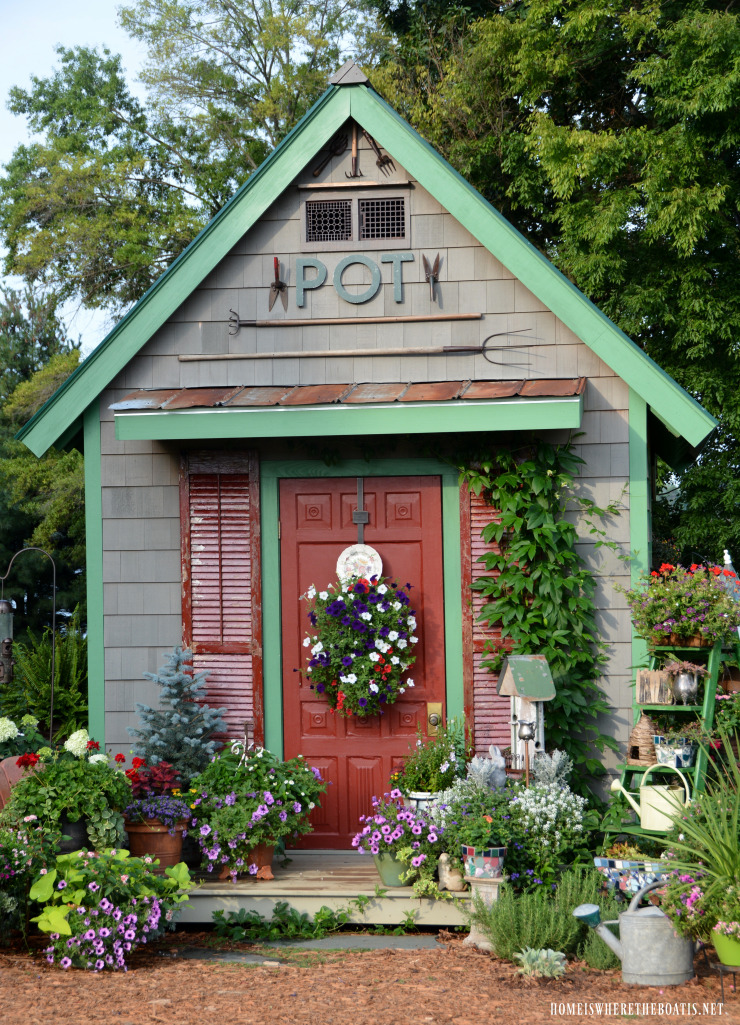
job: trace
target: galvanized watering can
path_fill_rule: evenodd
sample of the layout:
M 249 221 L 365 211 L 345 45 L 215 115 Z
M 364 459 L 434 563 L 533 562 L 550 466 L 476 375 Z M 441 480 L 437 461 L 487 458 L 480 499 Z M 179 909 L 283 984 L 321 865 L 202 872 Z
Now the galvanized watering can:
M 634 896 L 627 911 L 620 914 L 618 923 L 620 936 L 618 940 L 607 927 L 618 922 L 600 922 L 600 910 L 596 904 L 582 904 L 572 912 L 575 917 L 593 928 L 622 961 L 622 981 L 628 985 L 657 986 L 681 985 L 694 977 L 693 963 L 696 945 L 691 938 L 679 936 L 674 930 L 672 922 L 659 908 L 652 906 L 638 910 L 639 902 L 646 893 L 666 884 L 659 881 L 646 885 Z
M 642 828 L 650 830 L 667 831 L 673 826 L 673 818 L 680 810 L 680 805 L 688 805 L 691 799 L 689 785 L 684 775 L 676 768 L 655 764 L 648 768 L 643 775 L 638 791 L 640 805 L 635 802 L 633 795 L 623 787 L 617 778 L 611 783 L 611 790 L 615 792 L 619 791 L 625 796 L 637 814 Z M 675 784 L 655 784 L 647 785 L 647 777 L 655 768 L 674 772 L 680 777 L 684 787 L 685 793 Z

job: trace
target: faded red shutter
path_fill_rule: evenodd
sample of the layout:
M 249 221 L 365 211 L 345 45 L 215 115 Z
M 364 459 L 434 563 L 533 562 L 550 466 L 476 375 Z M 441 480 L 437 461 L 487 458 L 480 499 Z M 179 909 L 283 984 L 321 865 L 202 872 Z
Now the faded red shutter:
M 181 478 L 181 509 L 183 589 L 183 642 L 192 649 L 194 668 L 208 671 L 206 702 L 213 707 L 226 707 L 227 736 L 242 737 L 246 721 L 254 722 L 254 739 L 262 743 L 263 737 L 258 463 L 252 454 L 205 452 L 183 456 Z
M 478 620 L 485 600 L 479 592 L 470 590 L 471 583 L 487 573 L 484 564 L 476 560 L 482 555 L 497 548 L 495 544 L 487 545 L 481 536 L 482 531 L 496 516 L 496 512 L 482 497 L 476 495 L 464 485 L 461 489 L 462 579 L 464 664 L 464 682 L 466 717 L 474 722 L 474 739 L 476 751 L 485 754 L 492 743 L 504 748 L 510 745 L 510 698 L 497 695 L 496 688 L 498 677 L 481 664 L 492 641 L 498 645 L 502 639 L 498 628 L 491 629 Z

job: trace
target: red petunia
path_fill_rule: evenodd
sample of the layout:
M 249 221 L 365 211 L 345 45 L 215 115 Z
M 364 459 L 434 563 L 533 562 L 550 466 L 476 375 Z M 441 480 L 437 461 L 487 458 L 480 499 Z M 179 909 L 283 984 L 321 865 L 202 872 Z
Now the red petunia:
M 114 759 L 117 763 L 121 764 L 125 762 L 125 756 L 121 753 L 117 753 L 119 754 L 116 754 Z
M 673 571 L 675 568 L 675 566 L 671 564 L 665 563 L 660 566 L 660 573 Z
M 134 757 L 132 760 L 132 765 L 133 769 L 138 769 L 144 767 L 146 764 L 146 760 L 139 757 Z
M 99 742 L 93 740 L 89 740 L 86 746 L 87 750 L 91 750 L 98 751 L 100 747 Z

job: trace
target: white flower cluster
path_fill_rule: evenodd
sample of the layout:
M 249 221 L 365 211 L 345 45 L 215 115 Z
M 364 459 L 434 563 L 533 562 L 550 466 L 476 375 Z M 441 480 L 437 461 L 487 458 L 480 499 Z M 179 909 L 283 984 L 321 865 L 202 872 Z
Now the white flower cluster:
M 0 717 L 0 742 L 15 739 L 19 734 L 19 730 L 13 721 L 6 717 Z
M 81 729 L 72 734 L 64 744 L 64 748 L 78 758 L 84 757 L 87 751 L 87 745 L 89 741 L 89 735 L 87 729 Z
M 583 829 L 583 818 L 587 803 L 585 799 L 573 793 L 569 787 L 552 784 L 536 784 L 527 789 L 524 787 L 516 799 L 519 817 L 532 836 L 538 838 L 543 846 L 559 846 L 565 835 L 582 833 Z

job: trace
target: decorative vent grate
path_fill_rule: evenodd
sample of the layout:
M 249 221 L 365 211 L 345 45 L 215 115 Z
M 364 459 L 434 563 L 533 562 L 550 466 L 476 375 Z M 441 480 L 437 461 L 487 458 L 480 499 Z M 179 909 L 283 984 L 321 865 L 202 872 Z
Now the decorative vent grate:
M 326 242 L 352 240 L 352 216 L 350 200 L 328 200 L 306 202 L 306 242 Z
M 403 198 L 391 198 L 387 199 L 359 199 L 359 210 L 360 239 L 389 239 L 405 237 L 405 206 Z

